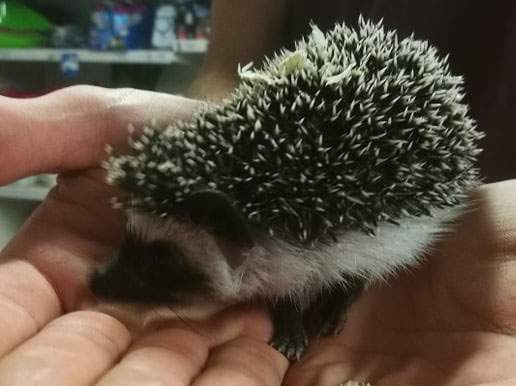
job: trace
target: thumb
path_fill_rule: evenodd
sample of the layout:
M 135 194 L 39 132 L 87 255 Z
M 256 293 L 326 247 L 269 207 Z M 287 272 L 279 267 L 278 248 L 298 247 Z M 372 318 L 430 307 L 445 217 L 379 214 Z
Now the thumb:
M 188 119 L 194 110 L 200 106 L 201 102 L 172 95 L 133 89 L 109 89 L 91 86 L 73 86 L 36 98 L 26 99 L 0 98 L 0 185 L 31 175 L 48 172 L 55 173 L 88 168 L 97 166 L 105 155 L 104 149 L 106 144 L 118 147 L 126 144 L 129 124 L 134 124 L 137 128 L 153 120 L 167 124 L 179 119 Z

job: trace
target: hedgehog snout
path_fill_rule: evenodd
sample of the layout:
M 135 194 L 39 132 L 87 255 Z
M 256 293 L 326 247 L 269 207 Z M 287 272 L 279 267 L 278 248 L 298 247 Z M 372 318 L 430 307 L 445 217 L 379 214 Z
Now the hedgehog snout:
M 127 299 L 133 297 L 137 288 L 141 286 L 134 275 L 127 269 L 121 265 L 116 263 L 118 256 L 114 256 L 109 263 L 103 265 L 95 270 L 90 279 L 90 288 L 93 294 L 99 299 L 118 300 Z

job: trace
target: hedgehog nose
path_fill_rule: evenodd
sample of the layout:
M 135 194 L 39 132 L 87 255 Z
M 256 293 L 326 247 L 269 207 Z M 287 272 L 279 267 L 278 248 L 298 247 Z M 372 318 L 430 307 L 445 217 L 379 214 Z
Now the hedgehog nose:
M 89 286 L 92 292 L 96 297 L 101 298 L 108 297 L 109 291 L 108 280 L 105 280 L 105 276 L 102 272 L 102 270 L 95 271 L 90 280 L 90 284 Z
M 97 269 L 91 276 L 89 285 L 92 292 L 97 298 L 104 299 L 116 300 L 122 297 L 130 296 L 131 289 L 136 285 L 136 282 L 128 270 L 118 263 L 118 253 L 107 263 L 97 268 Z

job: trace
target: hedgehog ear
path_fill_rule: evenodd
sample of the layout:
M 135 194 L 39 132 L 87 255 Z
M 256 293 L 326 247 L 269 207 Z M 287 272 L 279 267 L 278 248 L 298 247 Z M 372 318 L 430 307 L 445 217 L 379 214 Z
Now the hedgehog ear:
M 181 208 L 184 214 L 194 223 L 209 228 L 216 235 L 221 237 L 220 244 L 231 267 L 235 268 L 243 262 L 244 258 L 244 252 L 253 247 L 254 243 L 251 232 L 248 225 L 240 211 L 236 208 L 229 197 L 221 191 L 215 190 L 199 190 L 189 195 L 182 203 Z

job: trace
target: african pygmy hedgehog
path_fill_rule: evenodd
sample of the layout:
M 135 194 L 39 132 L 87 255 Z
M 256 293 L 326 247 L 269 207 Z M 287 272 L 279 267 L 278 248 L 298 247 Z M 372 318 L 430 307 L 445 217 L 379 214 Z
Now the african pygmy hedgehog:
M 446 58 L 441 58 L 435 48 L 412 37 L 402 39 L 381 25 L 361 20 L 356 30 L 342 24 L 325 34 L 314 25 L 311 34 L 297 43 L 294 51 L 282 50 L 254 70 L 251 64 L 239 69 L 241 83 L 228 100 L 197 112 L 191 121 L 177 123 L 167 128 L 147 127 L 141 136 L 132 139 L 130 154 L 113 154 L 107 163 L 108 181 L 131 195 L 124 203 L 128 218 L 126 239 L 116 257 L 92 278 L 92 289 L 98 296 L 118 300 L 147 302 L 186 303 L 208 298 L 230 303 L 258 299 L 270 303 L 275 329 L 272 344 L 292 359 L 300 356 L 311 337 L 336 332 L 345 311 L 365 286 L 418 263 L 429 243 L 464 210 L 469 192 L 479 183 L 475 164 L 480 136 L 465 104 L 462 78 L 451 74 Z

